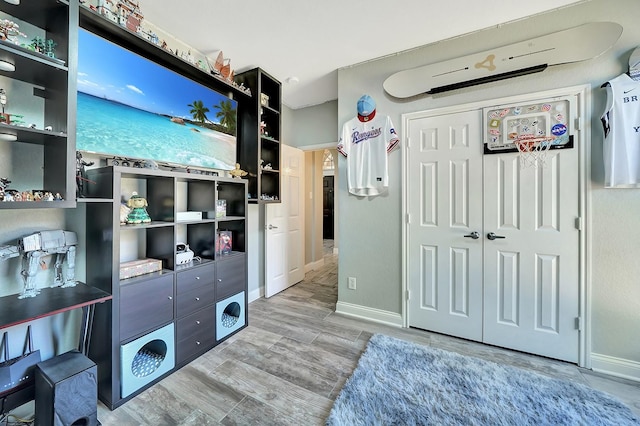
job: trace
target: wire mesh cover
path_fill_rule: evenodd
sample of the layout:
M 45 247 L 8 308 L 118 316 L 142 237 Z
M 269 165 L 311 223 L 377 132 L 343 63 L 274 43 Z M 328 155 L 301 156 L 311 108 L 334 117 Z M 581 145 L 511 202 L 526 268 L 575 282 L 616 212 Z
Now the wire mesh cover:
M 165 356 L 143 348 L 134 355 L 134 357 L 131 368 L 133 374 L 137 377 L 145 377 L 157 370 L 165 358 Z
M 239 317 L 237 316 L 230 315 L 225 312 L 225 313 L 222 314 L 221 319 L 223 326 L 230 328 L 238 321 Z
M 532 167 L 536 168 L 545 166 L 547 154 L 555 138 L 551 137 L 542 137 L 538 138 L 526 137 L 520 137 L 514 140 L 514 144 L 519 151 L 520 165 L 523 167 Z

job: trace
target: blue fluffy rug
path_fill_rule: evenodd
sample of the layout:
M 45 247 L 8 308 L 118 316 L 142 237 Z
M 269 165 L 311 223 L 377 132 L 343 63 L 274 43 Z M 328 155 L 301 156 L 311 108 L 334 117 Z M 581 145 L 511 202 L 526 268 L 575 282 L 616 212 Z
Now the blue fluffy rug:
M 580 384 L 551 378 L 524 370 L 411 343 L 376 333 L 370 340 L 354 371 L 337 398 L 327 420 L 327 425 L 547 425 L 640 425 L 640 420 L 624 405 L 608 395 Z

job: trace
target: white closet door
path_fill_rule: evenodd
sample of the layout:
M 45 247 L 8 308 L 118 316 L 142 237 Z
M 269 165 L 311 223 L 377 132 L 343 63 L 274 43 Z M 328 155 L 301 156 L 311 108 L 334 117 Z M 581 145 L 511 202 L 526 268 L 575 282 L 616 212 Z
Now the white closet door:
M 449 115 L 417 119 L 410 124 L 410 145 L 407 152 L 409 174 L 408 185 L 410 221 L 408 236 L 409 288 L 410 292 L 409 309 L 409 325 L 474 340 L 482 339 L 482 208 L 482 154 L 479 148 L 481 132 L 481 112 L 476 110 Z

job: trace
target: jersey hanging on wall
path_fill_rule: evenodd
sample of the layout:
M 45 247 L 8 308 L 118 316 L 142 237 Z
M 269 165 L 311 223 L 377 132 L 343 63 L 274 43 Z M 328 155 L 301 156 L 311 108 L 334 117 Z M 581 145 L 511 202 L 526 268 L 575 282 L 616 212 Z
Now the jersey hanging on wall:
M 633 80 L 626 74 L 622 74 L 606 83 L 607 95 L 607 105 L 601 119 L 604 129 L 604 142 L 603 153 L 605 173 L 604 187 L 617 187 L 640 188 L 640 81 Z
M 355 117 L 344 124 L 337 150 L 347 158 L 347 172 L 349 193 L 360 196 L 374 196 L 386 192 L 388 188 L 388 159 L 387 154 L 397 146 L 399 140 L 390 118 L 386 116 L 378 116 L 374 113 L 366 117 L 360 116 Z

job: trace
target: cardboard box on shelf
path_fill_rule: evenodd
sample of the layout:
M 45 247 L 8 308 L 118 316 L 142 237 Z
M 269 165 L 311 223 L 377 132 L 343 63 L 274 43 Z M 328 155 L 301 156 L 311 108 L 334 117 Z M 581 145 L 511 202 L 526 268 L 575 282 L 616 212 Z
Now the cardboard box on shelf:
M 148 259 L 140 259 L 128 262 L 124 262 L 120 264 L 120 268 L 119 277 L 121 280 L 159 271 L 162 269 L 162 261 L 157 259 L 146 258 Z

